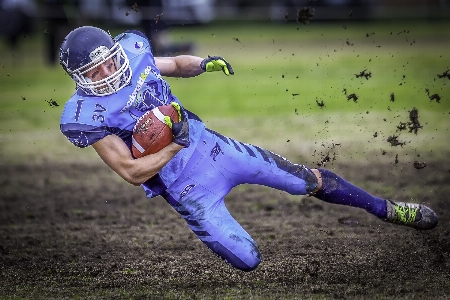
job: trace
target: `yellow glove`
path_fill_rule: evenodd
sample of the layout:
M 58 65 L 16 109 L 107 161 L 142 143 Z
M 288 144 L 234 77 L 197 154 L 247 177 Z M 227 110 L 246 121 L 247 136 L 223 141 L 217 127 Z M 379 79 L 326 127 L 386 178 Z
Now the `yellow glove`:
M 201 63 L 200 65 L 203 70 L 203 71 L 208 72 L 219 71 L 223 71 L 227 76 L 231 74 L 232 75 L 234 75 L 234 72 L 230 64 L 223 58 L 219 56 L 208 56 L 208 58 L 204 59 Z

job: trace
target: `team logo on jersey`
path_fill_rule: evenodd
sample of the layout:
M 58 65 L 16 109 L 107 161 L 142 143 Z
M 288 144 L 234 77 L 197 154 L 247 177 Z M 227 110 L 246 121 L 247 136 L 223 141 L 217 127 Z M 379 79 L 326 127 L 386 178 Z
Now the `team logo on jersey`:
M 68 137 L 69 141 L 75 145 L 81 148 L 87 147 L 89 144 L 89 142 L 87 137 L 82 131 L 80 135 L 76 138 Z
M 144 43 L 142 42 L 136 42 L 134 46 L 136 49 L 141 49 L 144 45 Z
M 192 188 L 196 186 L 195 184 L 190 184 L 192 185 L 187 185 L 180 194 L 180 199 L 184 197 L 189 193 Z
M 139 91 L 142 87 L 151 70 L 151 66 L 147 66 L 144 71 L 140 75 L 135 88 L 131 94 L 130 93 L 129 99 L 126 104 L 121 110 L 120 112 L 122 113 L 129 109 L 131 107 L 137 104 L 136 102 L 136 98 Z
M 214 159 L 212 160 L 216 161 L 216 157 L 221 153 L 223 154 L 223 153 L 218 143 L 216 142 L 215 146 L 214 147 L 211 151 L 210 156 Z

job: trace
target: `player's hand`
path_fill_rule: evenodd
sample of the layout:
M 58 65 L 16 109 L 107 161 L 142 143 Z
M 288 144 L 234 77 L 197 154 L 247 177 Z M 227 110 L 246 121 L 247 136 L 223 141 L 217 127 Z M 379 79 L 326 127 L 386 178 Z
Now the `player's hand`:
M 208 58 L 206 58 L 202 61 L 200 65 L 203 70 L 203 71 L 208 72 L 219 71 L 223 71 L 227 76 L 231 74 L 232 75 L 234 75 L 234 72 L 230 64 L 223 58 L 219 56 L 208 56 Z
M 173 142 L 177 144 L 187 148 L 190 144 L 189 135 L 189 126 L 188 119 L 186 116 L 185 110 L 176 102 L 169 103 L 177 110 L 179 118 L 177 123 L 172 120 L 169 116 L 165 116 L 164 119 L 165 123 L 171 128 L 173 136 Z

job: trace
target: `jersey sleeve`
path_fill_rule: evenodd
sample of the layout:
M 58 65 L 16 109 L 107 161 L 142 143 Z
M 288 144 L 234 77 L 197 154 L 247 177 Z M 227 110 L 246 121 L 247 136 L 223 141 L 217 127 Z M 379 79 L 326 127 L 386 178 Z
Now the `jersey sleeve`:
M 91 111 L 88 103 L 82 103 L 85 101 L 79 100 L 77 101 L 70 101 L 66 103 L 63 113 L 61 117 L 60 128 L 61 132 L 66 136 L 69 141 L 77 147 L 84 148 L 89 146 L 109 135 L 114 133 L 101 122 L 105 120 L 98 117 L 83 114 L 83 109 L 86 111 Z
M 141 55 L 145 53 L 150 53 L 154 63 L 154 59 L 152 53 L 152 49 L 149 41 L 147 37 L 141 32 L 137 30 L 128 30 L 114 38 L 119 42 L 127 53 L 129 59 L 131 60 L 137 56 Z
M 91 145 L 112 133 L 107 131 L 105 128 L 79 124 L 75 123 L 68 123 L 66 124 L 61 124 L 60 127 L 61 131 L 67 138 L 71 143 L 78 147 L 83 148 L 87 147 Z

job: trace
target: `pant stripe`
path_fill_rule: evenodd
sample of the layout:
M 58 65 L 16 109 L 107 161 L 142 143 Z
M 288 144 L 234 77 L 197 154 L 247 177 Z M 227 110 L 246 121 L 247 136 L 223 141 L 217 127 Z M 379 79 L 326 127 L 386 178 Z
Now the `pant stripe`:
M 193 231 L 199 238 L 202 237 L 206 237 L 211 235 L 206 231 L 197 231 L 193 230 Z
M 210 236 L 209 232 L 205 231 L 197 231 L 192 229 L 193 226 L 200 227 L 200 224 L 195 220 L 191 220 L 190 218 L 191 214 L 187 211 L 181 209 L 183 206 L 171 195 L 166 191 L 162 193 L 163 198 L 184 218 L 187 223 L 191 228 L 196 235 L 202 240 L 202 238 Z
M 236 150 L 242 153 L 242 151 L 236 142 L 237 141 L 235 141 L 232 139 L 230 139 L 234 146 Z
M 249 155 L 253 157 L 256 157 L 256 154 L 252 151 L 250 147 L 242 143 L 240 143 L 246 150 Z
M 200 225 L 197 220 L 192 220 L 186 219 L 187 224 L 191 226 L 200 226 Z
M 266 152 L 267 151 L 265 151 L 259 147 L 258 146 L 254 146 L 255 149 L 260 153 L 264 160 L 265 161 L 269 163 L 270 163 L 269 157 L 268 156 Z
M 210 133 L 215 135 L 221 139 L 223 141 L 228 144 L 230 144 L 227 138 L 224 136 L 208 128 L 205 129 L 210 132 Z

